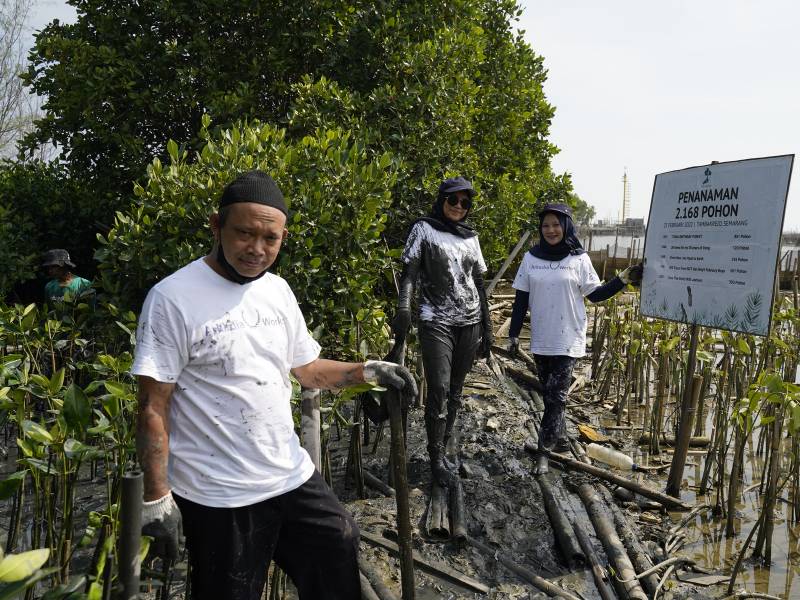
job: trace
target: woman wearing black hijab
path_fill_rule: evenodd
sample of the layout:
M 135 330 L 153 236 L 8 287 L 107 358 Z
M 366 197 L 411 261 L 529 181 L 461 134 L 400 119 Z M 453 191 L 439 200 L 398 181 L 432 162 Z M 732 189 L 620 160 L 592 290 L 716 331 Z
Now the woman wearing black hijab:
M 543 398 L 545 408 L 539 435 L 539 448 L 560 451 L 568 449 L 565 416 L 566 401 L 572 371 L 577 359 L 585 355 L 587 323 L 584 296 L 592 302 L 604 301 L 619 292 L 628 283 L 639 284 L 642 274 L 642 265 L 630 266 L 606 284 L 602 284 L 588 256 L 577 238 L 569 207 L 564 204 L 547 204 L 540 212 L 539 241 L 525 256 L 513 283 L 516 293 L 509 332 L 509 350 L 514 354 L 519 347 L 519 337 L 525 314 L 529 309 L 531 316 L 531 349 L 536 365 L 539 378 L 544 387 Z M 537 475 L 548 471 L 547 455 L 542 451 L 538 458 Z
M 487 356 L 493 340 L 482 275 L 486 270 L 476 232 L 466 221 L 472 206 L 474 191 L 471 183 L 462 177 L 445 179 L 439 187 L 437 198 L 429 215 L 413 222 L 401 257 L 404 265 L 401 279 L 397 312 L 393 325 L 395 339 L 404 339 L 411 322 L 411 302 L 415 285 L 419 280 L 419 339 L 427 383 L 425 421 L 432 475 L 442 485 L 449 485 L 457 475 L 454 465 L 445 460 L 445 449 L 461 404 L 461 393 L 465 377 L 471 368 L 477 354 Z

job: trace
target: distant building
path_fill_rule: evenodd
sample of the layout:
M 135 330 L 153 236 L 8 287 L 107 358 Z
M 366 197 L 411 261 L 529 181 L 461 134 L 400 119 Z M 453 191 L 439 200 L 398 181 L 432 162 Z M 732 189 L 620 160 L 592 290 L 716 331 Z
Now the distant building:
M 644 218 L 629 218 L 631 217 L 625 219 L 624 223 L 625 227 L 638 228 L 644 229 Z

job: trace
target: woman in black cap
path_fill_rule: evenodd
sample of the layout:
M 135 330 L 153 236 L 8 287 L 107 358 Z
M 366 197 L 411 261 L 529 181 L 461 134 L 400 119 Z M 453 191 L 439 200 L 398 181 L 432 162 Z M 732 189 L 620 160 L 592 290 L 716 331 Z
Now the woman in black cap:
M 544 387 L 543 398 L 545 408 L 539 433 L 539 449 L 566 451 L 568 447 L 565 419 L 566 400 L 573 367 L 577 359 L 585 355 L 587 323 L 584 296 L 593 302 L 604 301 L 619 292 L 628 283 L 639 284 L 642 276 L 642 265 L 630 266 L 606 284 L 602 284 L 589 258 L 576 236 L 570 208 L 564 204 L 547 204 L 540 212 L 539 241 L 525 256 L 513 283 L 516 293 L 509 332 L 509 350 L 515 354 L 519 346 L 519 336 L 526 311 L 531 310 L 531 349 L 536 365 L 539 378 Z M 542 451 L 538 457 L 537 474 L 547 473 L 548 469 L 547 455 Z
M 487 356 L 493 340 L 483 280 L 486 269 L 476 231 L 466 223 L 473 201 L 474 191 L 470 182 L 462 177 L 445 179 L 439 187 L 437 198 L 429 215 L 413 222 L 401 257 L 404 264 L 400 285 L 397 313 L 393 325 L 396 340 L 404 339 L 411 322 L 411 302 L 415 285 L 419 279 L 419 339 L 427 383 L 425 422 L 432 473 L 441 486 L 450 484 L 458 474 L 454 465 L 445 460 L 445 449 L 459 411 L 464 380 L 477 355 Z

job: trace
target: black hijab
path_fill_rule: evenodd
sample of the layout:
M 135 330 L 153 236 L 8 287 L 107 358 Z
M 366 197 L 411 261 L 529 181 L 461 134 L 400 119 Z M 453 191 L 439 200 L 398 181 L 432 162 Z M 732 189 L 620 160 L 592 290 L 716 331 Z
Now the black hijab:
M 427 223 L 437 230 L 450 233 L 465 239 L 475 237 L 477 233 L 472 226 L 466 223 L 469 213 L 469 209 L 463 219 L 457 222 L 449 219 L 444 215 L 443 207 L 447 196 L 440 193 L 434 203 L 428 216 L 422 217 L 416 220 L 411 225 L 411 229 L 417 223 L 423 221 Z
M 578 255 L 586 253 L 577 237 L 574 225 L 571 216 L 560 210 L 548 210 L 547 207 L 540 213 L 539 232 L 539 242 L 532 247 L 529 251 L 532 255 L 543 260 L 558 261 L 569 255 Z M 546 214 L 554 214 L 558 219 L 564 235 L 560 241 L 556 244 L 552 245 L 547 242 L 542 234 L 542 223 L 543 219 Z

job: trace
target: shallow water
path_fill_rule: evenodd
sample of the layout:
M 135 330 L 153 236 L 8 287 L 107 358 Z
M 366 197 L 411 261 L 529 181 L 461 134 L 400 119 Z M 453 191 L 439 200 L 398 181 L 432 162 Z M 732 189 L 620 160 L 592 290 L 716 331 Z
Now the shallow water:
M 701 513 L 682 530 L 687 537 L 677 553 L 694 559 L 699 566 L 717 574 L 728 575 L 735 563 L 746 539 L 759 517 L 762 497 L 759 493 L 759 484 L 764 466 L 763 457 L 756 455 L 754 450 L 758 437 L 757 429 L 745 449 L 744 479 L 740 488 L 746 491 L 737 505 L 736 534 L 731 538 L 725 538 L 725 516 L 714 517 L 710 509 Z M 748 591 L 788 598 L 800 598 L 800 526 L 790 524 L 790 506 L 791 496 L 787 486 L 782 492 L 775 508 L 775 518 L 772 543 L 772 564 L 767 567 L 757 561 L 747 560 L 752 552 L 753 540 L 737 577 L 736 588 L 745 587 Z M 696 493 L 704 470 L 706 449 L 691 448 L 683 476 L 681 499 L 691 505 L 705 504 L 714 505 L 716 492 L 713 488 L 708 495 L 701 496 Z M 630 453 L 637 464 L 648 465 L 652 461 L 642 445 Z M 647 476 L 651 486 L 663 490 L 666 486 L 668 468 L 658 476 Z M 710 434 L 712 430 L 710 405 L 706 407 L 706 434 Z M 662 447 L 662 453 L 656 460 L 667 462 L 671 457 L 671 449 Z M 681 520 L 685 513 L 669 513 L 675 525 Z M 634 423 L 641 423 L 641 414 L 637 407 L 632 416 Z M 732 469 L 732 455 L 728 453 L 726 473 Z M 719 592 L 728 584 L 722 584 L 707 589 Z M 615 420 L 602 418 L 600 424 L 611 425 Z M 788 465 L 788 456 L 783 457 Z M 634 430 L 637 436 L 640 430 Z

